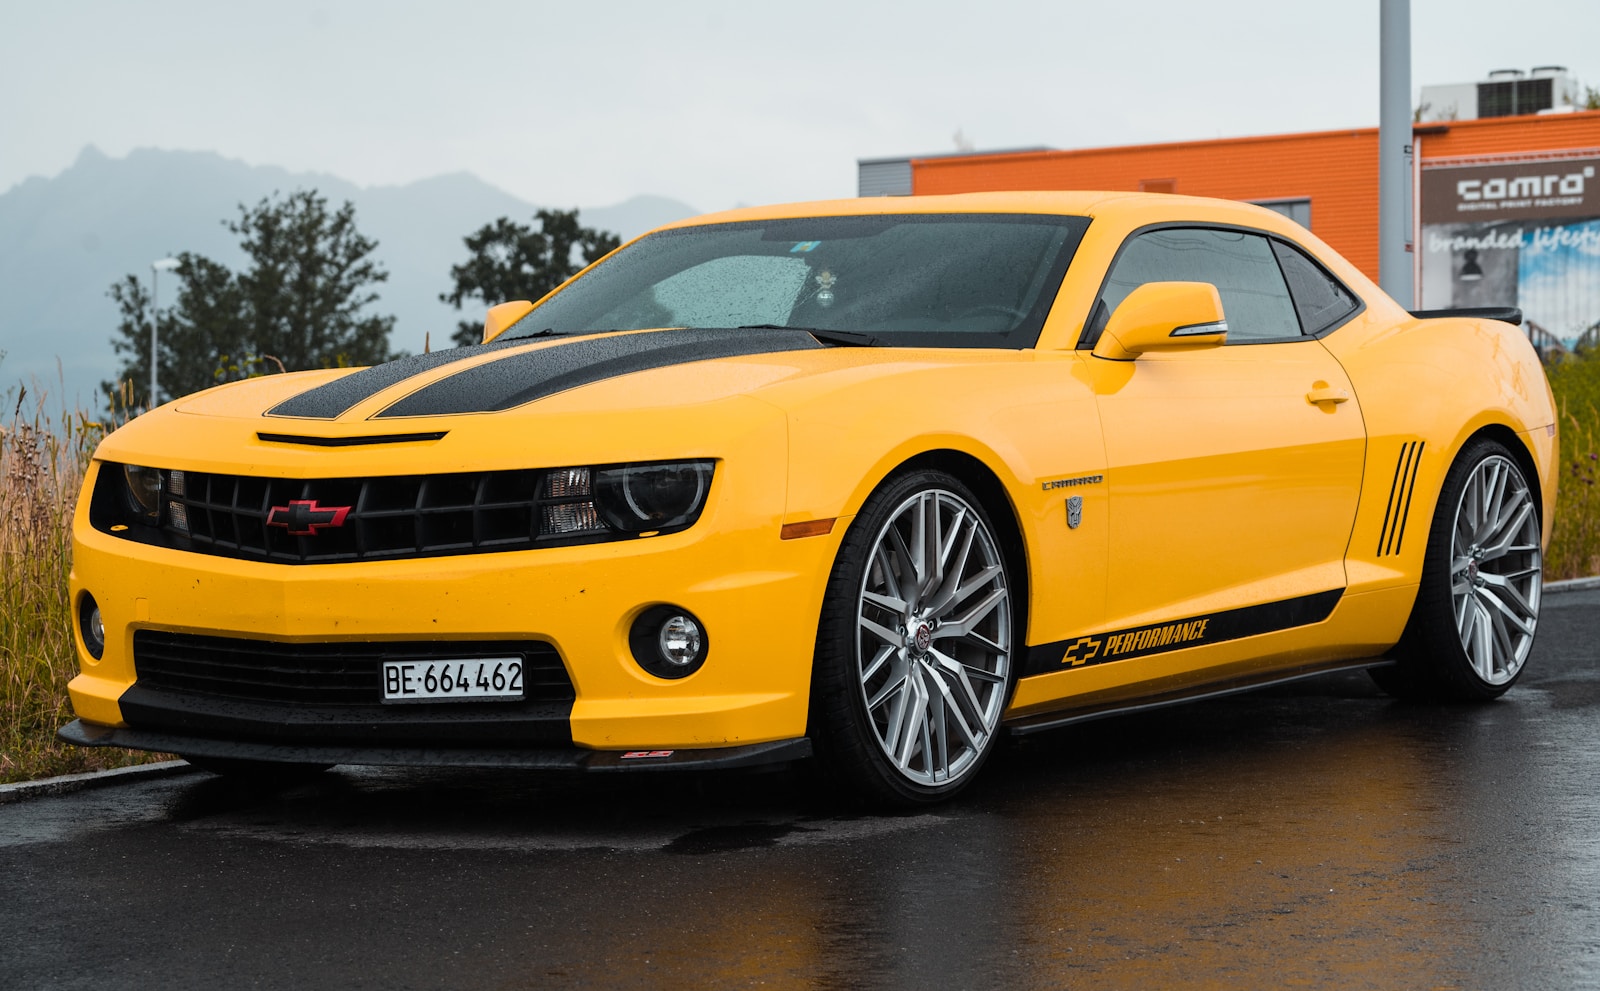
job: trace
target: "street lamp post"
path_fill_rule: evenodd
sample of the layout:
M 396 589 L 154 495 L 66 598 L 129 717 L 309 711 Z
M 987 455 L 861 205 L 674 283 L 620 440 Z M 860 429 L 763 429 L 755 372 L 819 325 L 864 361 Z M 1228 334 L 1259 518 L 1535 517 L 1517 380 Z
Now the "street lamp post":
M 1411 75 L 1410 0 L 1380 0 L 1379 248 L 1379 283 L 1385 291 L 1408 309 L 1415 305 L 1412 185 L 1413 123 L 1411 104 Z
M 160 270 L 171 270 L 177 268 L 180 263 L 178 259 L 170 257 L 156 260 L 151 263 L 152 275 L 152 328 L 150 358 L 150 395 L 147 409 L 153 409 L 157 406 L 158 386 L 158 351 L 159 299 L 158 276 Z

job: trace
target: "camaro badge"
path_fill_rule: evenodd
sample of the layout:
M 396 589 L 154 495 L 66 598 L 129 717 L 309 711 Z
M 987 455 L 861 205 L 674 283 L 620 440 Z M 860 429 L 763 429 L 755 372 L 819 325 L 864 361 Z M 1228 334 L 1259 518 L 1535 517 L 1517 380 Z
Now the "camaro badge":
M 285 528 L 291 536 L 314 536 L 319 529 L 342 526 L 352 507 L 322 507 L 314 500 L 291 500 L 287 506 L 275 506 L 271 508 L 266 525 Z
M 1069 528 L 1075 529 L 1079 527 L 1082 519 L 1082 509 L 1083 501 L 1082 496 L 1075 495 L 1067 497 L 1066 503 L 1067 521 Z

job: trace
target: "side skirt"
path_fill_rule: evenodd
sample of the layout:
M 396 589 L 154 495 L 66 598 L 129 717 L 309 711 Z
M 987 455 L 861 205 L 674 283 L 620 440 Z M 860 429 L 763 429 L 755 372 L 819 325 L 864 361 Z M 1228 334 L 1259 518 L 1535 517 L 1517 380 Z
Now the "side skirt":
M 1060 712 L 1043 713 L 1022 717 L 1003 726 L 1007 734 L 1016 737 L 1113 716 L 1158 709 L 1200 700 L 1234 695 L 1338 672 L 1389 666 L 1395 662 L 1379 658 L 1369 658 L 1355 661 L 1342 660 L 1307 666 L 1286 671 L 1281 670 L 1256 676 L 1196 686 L 1159 695 Z

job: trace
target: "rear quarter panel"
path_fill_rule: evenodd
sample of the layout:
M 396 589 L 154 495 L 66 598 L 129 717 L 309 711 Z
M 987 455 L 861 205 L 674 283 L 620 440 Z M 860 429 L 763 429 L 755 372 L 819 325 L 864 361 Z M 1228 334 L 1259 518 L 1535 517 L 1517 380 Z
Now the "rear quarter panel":
M 1553 399 L 1537 354 L 1518 328 L 1496 321 L 1458 318 L 1417 320 L 1386 299 L 1323 340 L 1350 376 L 1368 428 L 1368 456 L 1360 507 L 1346 564 L 1352 592 L 1419 582 L 1428 529 L 1446 473 L 1469 439 L 1486 429 L 1501 428 L 1514 434 L 1536 467 L 1542 504 L 1543 540 L 1548 543 L 1556 493 L 1554 466 L 1556 443 Z M 1410 490 L 1405 492 L 1404 448 L 1420 449 Z M 1397 542 L 1392 538 L 1397 511 L 1405 523 Z

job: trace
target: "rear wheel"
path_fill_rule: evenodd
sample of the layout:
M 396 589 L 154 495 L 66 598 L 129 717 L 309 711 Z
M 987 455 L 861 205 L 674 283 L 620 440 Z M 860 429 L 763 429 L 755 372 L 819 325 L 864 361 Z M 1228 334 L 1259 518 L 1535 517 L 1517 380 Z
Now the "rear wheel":
M 1532 489 L 1512 454 L 1500 443 L 1481 439 L 1467 448 L 1448 472 L 1432 525 L 1417 600 L 1402 639 L 1392 653 L 1397 665 L 1373 670 L 1373 678 L 1386 690 L 1403 697 L 1474 701 L 1492 699 L 1507 691 L 1524 669 L 1536 632 L 1542 587 L 1539 507 Z
M 992 525 L 975 496 L 957 479 L 941 472 L 919 471 L 893 480 L 869 499 L 847 534 L 830 579 L 820 624 L 813 682 L 812 734 L 827 773 L 857 795 L 875 804 L 907 806 L 943 800 L 968 784 L 993 750 L 1001 716 L 1014 682 L 1012 608 L 1008 567 Z

